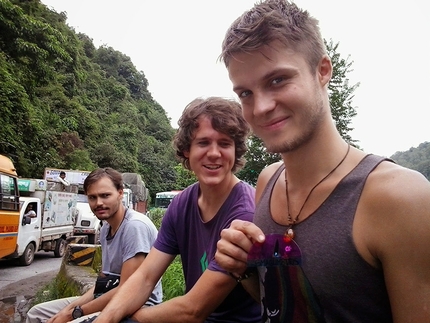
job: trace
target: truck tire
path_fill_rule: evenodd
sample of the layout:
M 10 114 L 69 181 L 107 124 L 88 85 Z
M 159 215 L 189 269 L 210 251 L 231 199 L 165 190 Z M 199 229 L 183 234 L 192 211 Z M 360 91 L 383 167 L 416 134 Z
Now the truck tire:
M 65 240 L 61 238 L 56 241 L 56 244 L 54 252 L 54 256 L 58 258 L 63 257 L 64 253 L 65 255 L 66 247 L 66 240 Z
M 20 265 L 24 266 L 28 266 L 29 265 L 33 262 L 35 253 L 35 246 L 31 243 L 29 243 L 25 249 L 24 253 L 20 256 L 19 261 Z

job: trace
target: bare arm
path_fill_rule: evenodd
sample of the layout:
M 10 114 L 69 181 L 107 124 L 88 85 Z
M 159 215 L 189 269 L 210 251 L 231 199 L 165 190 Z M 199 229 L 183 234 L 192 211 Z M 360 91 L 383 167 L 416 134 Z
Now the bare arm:
M 93 287 L 83 295 L 62 310 L 49 320 L 46 322 L 51 323 L 58 323 L 67 322 L 72 320 L 72 312 L 75 307 L 79 305 L 82 309 L 85 315 L 100 311 L 104 308 L 109 301 L 116 293 L 119 287 L 115 288 L 95 299 L 94 298 L 94 287 Z M 134 257 L 124 262 L 122 267 L 121 274 L 120 286 L 124 283 L 139 266 L 145 258 L 144 254 L 139 254 Z
M 108 322 L 118 322 L 125 317 L 135 312 L 145 304 L 151 294 L 156 284 L 169 265 L 173 260 L 175 256 L 173 255 L 166 254 L 154 248 L 152 248 L 146 259 L 139 267 L 129 278 L 125 283 L 118 287 L 116 293 L 103 310 L 94 322 L 95 323 Z
M 250 222 L 238 220 L 233 220 L 229 228 L 225 229 L 221 232 L 221 238 L 218 242 L 215 258 L 219 265 L 229 272 L 236 276 L 242 276 L 247 268 L 247 261 L 248 253 L 253 243 L 257 242 L 262 243 L 265 239 L 264 233 L 254 224 Z M 280 163 L 276 163 L 267 167 L 259 176 L 256 188 L 256 203 L 258 203 L 263 190 L 274 171 L 279 167 Z M 258 278 L 256 274 L 254 277 L 242 281 L 242 285 L 253 298 L 258 301 L 260 300 L 259 291 Z
M 185 322 L 189 323 L 198 322 L 203 322 L 222 302 L 225 298 L 233 289 L 237 284 L 233 278 L 223 273 L 210 270 L 205 270 L 202 275 L 190 291 L 186 294 L 182 296 L 176 297 L 170 300 L 155 306 L 145 307 L 133 314 L 132 319 L 140 322 L 149 323 L 176 322 L 180 323 Z
M 357 237 L 364 237 L 366 247 L 369 251 L 371 265 L 372 258 L 379 261 L 383 270 L 390 301 L 394 322 L 430 322 L 430 195 L 430 183 L 419 174 L 384 162 L 369 178 L 362 196 L 363 201 L 357 211 L 360 216 L 354 224 L 354 232 Z M 359 219 L 366 219 L 365 223 L 359 223 Z M 366 259 L 365 248 L 362 253 Z M 361 233 L 360 229 L 366 232 Z M 374 262 L 374 266 L 378 263 Z
M 81 307 L 86 316 L 91 313 L 97 312 L 102 310 L 114 296 L 118 290 L 128 279 L 139 267 L 143 263 L 145 256 L 142 252 L 134 257 L 131 258 L 123 263 L 121 270 L 121 277 L 119 287 L 115 288 L 95 299 L 94 298 L 89 302 L 81 306 Z

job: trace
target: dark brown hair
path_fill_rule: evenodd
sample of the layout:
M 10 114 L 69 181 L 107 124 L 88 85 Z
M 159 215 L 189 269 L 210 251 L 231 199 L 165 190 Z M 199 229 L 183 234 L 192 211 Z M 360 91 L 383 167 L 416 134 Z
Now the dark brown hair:
M 123 189 L 124 188 L 123 179 L 121 173 L 120 173 L 112 168 L 108 167 L 106 168 L 99 168 L 92 171 L 86 178 L 83 185 L 84 193 L 86 194 L 89 187 L 89 186 L 93 184 L 99 180 L 104 177 L 108 177 L 112 182 L 118 191 Z
M 319 29 L 318 20 L 310 16 L 308 12 L 299 8 L 295 4 L 285 0 L 266 0 L 255 4 L 253 8 L 244 13 L 234 21 L 227 31 L 222 46 L 222 52 L 219 59 L 228 67 L 230 59 L 233 58 L 235 53 L 256 51 L 263 46 L 278 41 L 297 52 L 303 54 L 312 72 L 318 65 L 321 59 L 326 53 L 326 48 Z
M 187 105 L 182 114 L 178 122 L 179 127 L 174 138 L 173 144 L 176 151 L 176 155 L 186 169 L 190 170 L 189 160 L 185 157 L 184 152 L 189 152 L 192 140 L 194 139 L 195 133 L 199 126 L 199 117 L 204 116 L 210 119 L 213 129 L 230 137 L 235 142 L 235 162 L 232 171 L 236 173 L 245 163 L 243 156 L 247 150 L 246 142 L 249 134 L 249 127 L 242 115 L 242 110 L 240 104 L 233 100 L 217 97 L 210 97 L 205 99 L 201 98 L 197 98 Z

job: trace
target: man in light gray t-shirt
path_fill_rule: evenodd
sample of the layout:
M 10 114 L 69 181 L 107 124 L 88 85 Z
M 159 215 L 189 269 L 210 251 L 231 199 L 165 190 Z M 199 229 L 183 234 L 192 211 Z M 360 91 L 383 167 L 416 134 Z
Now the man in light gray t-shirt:
M 113 237 L 109 233 L 111 229 L 107 222 L 102 226 L 100 234 L 100 240 L 102 247 L 102 273 L 106 275 L 115 275 L 121 271 L 122 264 L 140 252 L 148 254 L 157 236 L 158 231 L 150 219 L 145 215 L 137 212 L 133 210 L 127 209 L 123 221 L 121 225 Z M 161 280 L 156 285 L 150 297 L 145 305 L 153 305 L 162 302 L 162 295 Z
M 140 265 L 148 254 L 157 236 L 158 232 L 151 220 L 147 216 L 130 209 L 126 209 L 122 203 L 123 187 L 122 175 L 111 168 L 95 169 L 89 174 L 84 183 L 84 190 L 88 198 L 88 202 L 92 211 L 103 224 L 100 235 L 100 240 L 102 248 L 102 268 L 99 278 L 107 278 L 110 282 L 104 282 L 102 289 L 98 283 L 83 295 L 55 300 L 39 304 L 31 308 L 27 314 L 26 323 L 38 323 L 47 321 L 56 322 L 80 322 L 99 313 L 116 293 L 119 288 Z M 162 302 L 162 290 L 161 283 L 159 280 L 144 306 L 151 306 Z M 103 288 L 112 283 L 116 287 L 111 289 Z

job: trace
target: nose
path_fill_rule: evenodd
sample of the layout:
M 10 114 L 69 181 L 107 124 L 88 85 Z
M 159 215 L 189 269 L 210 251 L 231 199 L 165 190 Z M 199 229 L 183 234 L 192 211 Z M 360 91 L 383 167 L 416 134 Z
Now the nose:
M 276 103 L 273 97 L 266 93 L 254 93 L 253 115 L 258 118 L 263 116 L 268 113 L 269 113 L 275 109 L 276 105 Z
M 222 154 L 220 154 L 220 150 L 217 143 L 212 143 L 209 148 L 208 153 L 207 153 L 209 157 L 218 157 Z
M 104 204 L 103 203 L 103 202 L 101 197 L 96 197 L 94 202 L 95 202 L 96 207 L 98 207 Z

